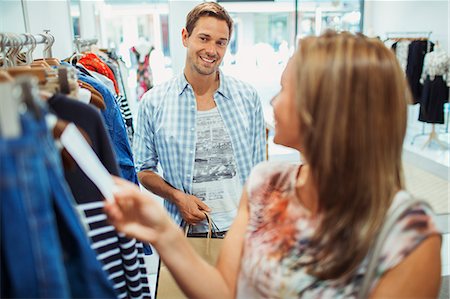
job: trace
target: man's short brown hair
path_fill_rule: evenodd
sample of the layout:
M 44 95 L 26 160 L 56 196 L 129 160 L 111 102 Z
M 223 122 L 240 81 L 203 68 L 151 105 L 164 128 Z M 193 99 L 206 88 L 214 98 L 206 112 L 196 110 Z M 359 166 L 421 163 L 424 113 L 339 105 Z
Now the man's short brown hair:
M 229 37 L 231 37 L 232 30 L 233 24 L 233 20 L 225 9 L 219 4 L 215 2 L 205 2 L 198 5 L 191 10 L 188 14 L 186 20 L 186 29 L 189 36 L 191 35 L 196 23 L 200 17 L 208 16 L 216 18 L 220 20 L 224 20 L 227 24 L 229 29 Z

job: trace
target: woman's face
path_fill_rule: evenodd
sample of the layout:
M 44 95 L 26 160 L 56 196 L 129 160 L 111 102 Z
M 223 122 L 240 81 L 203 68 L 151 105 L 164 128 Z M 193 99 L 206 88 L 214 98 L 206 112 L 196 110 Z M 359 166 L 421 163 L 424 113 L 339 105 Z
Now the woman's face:
M 281 77 L 281 91 L 272 99 L 271 103 L 274 109 L 275 130 L 274 143 L 300 150 L 300 137 L 299 118 L 297 110 L 295 88 L 296 90 L 295 69 L 296 65 L 295 60 L 291 57 Z

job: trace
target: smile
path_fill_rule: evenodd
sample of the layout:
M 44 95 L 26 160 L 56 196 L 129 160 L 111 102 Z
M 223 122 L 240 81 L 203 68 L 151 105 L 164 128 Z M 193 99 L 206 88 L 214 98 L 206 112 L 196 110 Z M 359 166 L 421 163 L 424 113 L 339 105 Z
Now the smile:
M 201 57 L 200 55 L 201 60 L 203 60 L 205 62 L 209 63 L 213 63 L 217 60 L 213 59 L 208 59 L 204 57 Z

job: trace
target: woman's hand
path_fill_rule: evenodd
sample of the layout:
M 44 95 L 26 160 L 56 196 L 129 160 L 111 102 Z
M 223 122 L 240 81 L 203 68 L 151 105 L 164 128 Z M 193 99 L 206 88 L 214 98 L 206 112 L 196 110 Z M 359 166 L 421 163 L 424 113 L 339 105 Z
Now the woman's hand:
M 127 236 L 136 238 L 142 241 L 149 242 L 153 244 L 160 242 L 171 234 L 167 234 L 175 225 L 172 221 L 169 216 L 161 205 L 149 196 L 141 192 L 137 186 L 125 180 L 118 178 L 113 179 L 119 190 L 114 193 L 114 202 L 105 202 L 105 211 L 111 224 L 115 226 L 117 230 L 126 234 Z

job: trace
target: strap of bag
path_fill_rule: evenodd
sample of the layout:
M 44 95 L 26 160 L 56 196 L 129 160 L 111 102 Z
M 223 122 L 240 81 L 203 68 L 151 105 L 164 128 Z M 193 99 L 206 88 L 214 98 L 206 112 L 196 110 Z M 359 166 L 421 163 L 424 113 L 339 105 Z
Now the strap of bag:
M 379 263 L 379 259 L 382 249 L 387 238 L 389 233 L 401 215 L 413 206 L 419 204 L 424 205 L 428 208 L 432 210 L 431 206 L 426 202 L 422 200 L 416 199 L 407 199 L 399 205 L 387 215 L 384 223 L 376 239 L 368 258 L 368 264 L 362 283 L 361 287 L 358 293 L 358 299 L 364 299 L 368 296 L 372 283 L 374 277 L 376 273 L 376 269 Z
M 210 244 L 211 238 L 213 233 L 218 231 L 218 227 L 215 224 L 210 216 L 207 212 L 204 212 L 206 219 L 208 223 L 208 230 L 206 240 L 206 252 L 209 256 L 210 252 Z M 186 225 L 185 228 L 185 237 L 189 236 L 188 235 L 189 230 L 191 226 L 190 225 Z
M 215 223 L 210 215 L 206 212 L 204 212 L 206 219 L 208 223 L 208 231 L 207 238 L 211 238 L 213 237 L 217 238 L 221 238 L 218 234 L 220 231 L 218 227 Z M 182 225 L 184 228 L 186 238 L 188 234 L 191 227 L 192 226 L 184 222 L 184 220 L 183 219 L 184 225 L 182 223 Z

